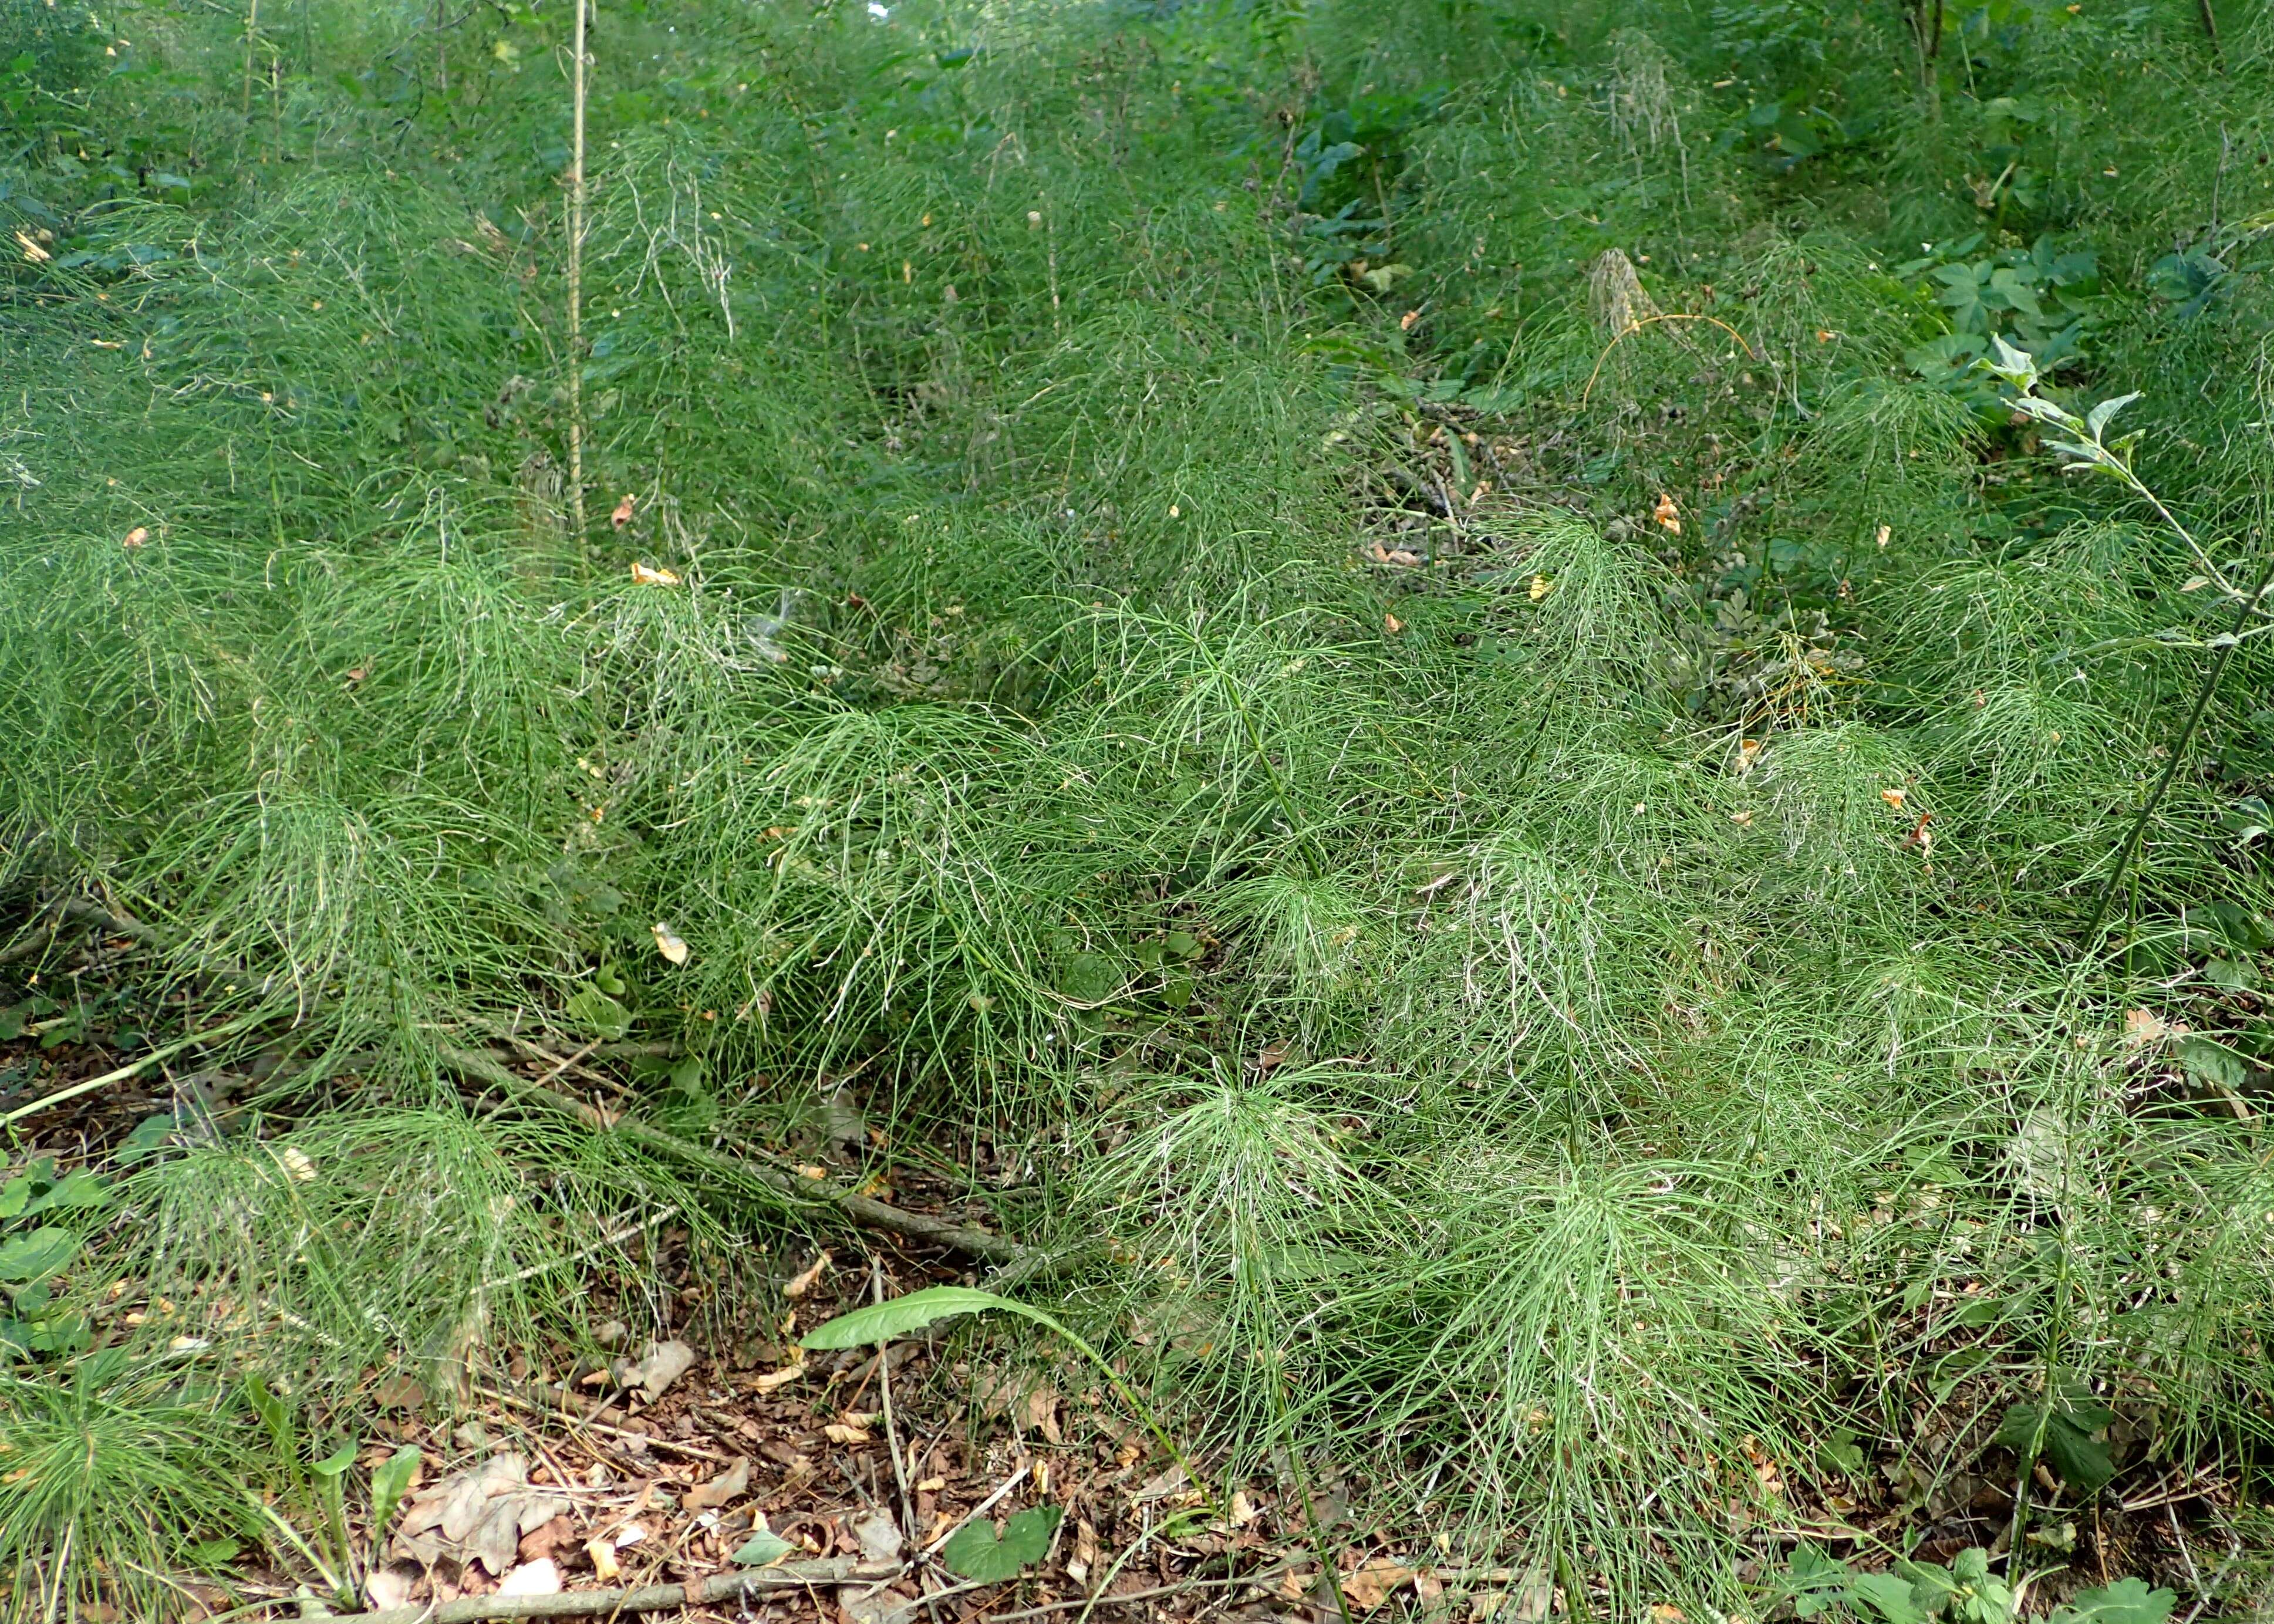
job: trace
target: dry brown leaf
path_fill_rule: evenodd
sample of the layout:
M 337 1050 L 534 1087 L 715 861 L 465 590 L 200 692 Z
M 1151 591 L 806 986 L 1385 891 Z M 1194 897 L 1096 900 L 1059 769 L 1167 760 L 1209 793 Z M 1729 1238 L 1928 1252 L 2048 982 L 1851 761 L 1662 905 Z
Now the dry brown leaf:
M 614 1584 L 621 1575 L 621 1568 L 616 1560 L 614 1541 L 606 1538 L 596 1538 L 586 1543 L 584 1549 L 592 1564 L 596 1578 L 603 1584 Z
M 634 494 L 627 492 L 612 512 L 611 519 L 614 528 L 620 531 L 626 528 L 632 520 L 636 508 L 636 498 Z
M 753 1391 L 758 1394 L 771 1393 L 806 1374 L 806 1365 L 802 1360 L 777 1371 L 757 1377 L 753 1382 Z
M 1360 1611 L 1371 1611 L 1380 1606 L 1389 1596 L 1414 1578 L 1413 1570 L 1390 1558 L 1378 1557 L 1367 1560 L 1357 1569 L 1341 1579 L 1341 1589 L 1345 1598 Z
M 149 539 L 149 531 L 147 526 L 138 526 L 130 530 L 124 538 L 122 544 L 125 548 L 135 549 L 145 546 Z
M 794 1277 L 783 1289 L 783 1296 L 793 1301 L 802 1298 L 820 1279 L 831 1263 L 830 1254 L 824 1251 L 812 1265 Z
M 1064 1442 L 1058 1419 L 1059 1397 L 1054 1387 L 1045 1383 L 1028 1390 L 1022 1402 L 1022 1410 L 1027 1425 L 1040 1432 L 1049 1443 L 1055 1446 Z
M 541 1596 L 559 1594 L 563 1588 L 557 1566 L 549 1556 L 516 1567 L 503 1578 L 495 1594 L 498 1598 Z
M 870 1434 L 864 1429 L 839 1423 L 829 1423 L 823 1428 L 825 1435 L 832 1441 L 846 1447 L 857 1447 L 870 1442 Z
M 639 1362 L 620 1361 L 614 1372 L 620 1386 L 640 1388 L 646 1402 L 652 1404 L 697 1362 L 696 1353 L 686 1343 L 674 1340 L 650 1343 Z
M 689 1490 L 684 1497 L 683 1505 L 690 1514 L 722 1508 L 748 1492 L 751 1467 L 747 1458 L 737 1458 L 734 1465 L 707 1482 Z
M 2135 1049 L 2158 1042 L 2168 1037 L 2171 1029 L 2160 1017 L 2143 1008 L 2135 1008 L 2126 1013 L 2124 1040 L 2126 1047 Z

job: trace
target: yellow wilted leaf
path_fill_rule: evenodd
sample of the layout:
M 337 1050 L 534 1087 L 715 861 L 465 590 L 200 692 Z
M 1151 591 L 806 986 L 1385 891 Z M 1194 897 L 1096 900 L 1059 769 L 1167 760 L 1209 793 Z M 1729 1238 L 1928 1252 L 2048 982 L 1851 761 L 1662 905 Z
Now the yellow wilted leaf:
M 760 1394 L 771 1393 L 802 1377 L 806 1372 L 806 1366 L 802 1360 L 779 1370 L 757 1377 L 753 1383 L 754 1391 Z
M 1881 799 L 1892 808 L 1901 810 L 1905 803 L 1907 792 L 1901 788 L 1890 788 L 1880 792 Z
M 1531 601 L 1537 602 L 1544 598 L 1550 589 L 1551 583 L 1545 575 L 1535 575 L 1530 583 L 1528 595 Z
M 817 1283 L 830 1264 L 830 1256 L 825 1251 L 812 1265 L 785 1285 L 783 1291 L 785 1297 L 794 1301 L 802 1297 Z
M 144 526 L 138 526 L 132 529 L 123 539 L 123 545 L 130 549 L 139 548 L 147 545 L 149 538 L 149 530 Z
M 689 947 L 667 924 L 659 921 L 651 926 L 659 952 L 674 966 L 682 966 L 688 962 L 689 956 Z
M 679 583 L 681 578 L 674 573 L 666 568 L 655 568 L 636 561 L 631 566 L 631 575 L 636 583 L 645 584 L 674 585 Z
M 20 245 L 26 261 L 34 264 L 45 263 L 53 258 L 50 252 L 23 229 L 14 233 L 16 242 Z
M 1682 533 L 1680 511 L 1670 494 L 1660 492 L 1653 512 L 1653 517 L 1657 523 L 1670 533 L 1677 536 Z

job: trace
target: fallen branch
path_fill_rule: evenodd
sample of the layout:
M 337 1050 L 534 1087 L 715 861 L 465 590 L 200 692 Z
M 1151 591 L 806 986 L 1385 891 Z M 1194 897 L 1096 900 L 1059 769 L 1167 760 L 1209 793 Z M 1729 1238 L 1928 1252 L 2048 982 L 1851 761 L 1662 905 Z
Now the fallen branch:
M 489 1054 L 444 1044 L 436 1050 L 445 1064 L 468 1078 L 499 1087 L 517 1100 L 575 1117 L 598 1131 L 616 1133 L 644 1147 L 726 1179 L 759 1184 L 803 1207 L 832 1210 L 862 1226 L 943 1246 L 998 1265 L 1024 1261 L 1028 1249 L 1005 1237 L 907 1211 L 826 1181 L 809 1178 L 790 1167 L 718 1151 L 691 1143 L 630 1116 L 611 1116 L 516 1074 Z
M 302 1616 L 333 1620 L 335 1624 L 472 1624 L 478 1620 L 636 1615 L 641 1613 L 668 1612 L 738 1600 L 763 1593 L 859 1582 L 888 1583 L 906 1571 L 899 1566 L 857 1563 L 847 1558 L 827 1560 L 687 1580 L 681 1583 L 664 1583 L 599 1590 L 564 1591 L 548 1595 L 468 1598 L 438 1605 L 432 1602 L 379 1611 L 348 1613 L 319 1613 Z

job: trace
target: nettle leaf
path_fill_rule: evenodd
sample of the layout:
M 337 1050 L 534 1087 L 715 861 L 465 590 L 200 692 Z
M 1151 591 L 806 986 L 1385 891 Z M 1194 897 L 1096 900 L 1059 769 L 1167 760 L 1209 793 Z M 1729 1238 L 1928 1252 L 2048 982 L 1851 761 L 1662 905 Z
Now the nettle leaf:
M 49 1278 L 64 1269 L 79 1252 L 79 1238 L 69 1230 L 46 1226 L 0 1241 L 0 1282 L 32 1282 Z
M 2084 1493 L 2095 1492 L 2114 1477 L 2114 1465 L 2106 1447 L 2090 1435 L 2113 1420 L 2113 1412 L 2091 1400 L 2078 1400 L 2050 1409 L 2035 1403 L 2009 1407 L 1993 1441 L 2026 1453 L 2035 1442 L 2038 1454 L 2062 1480 Z
M 961 1577 L 979 1583 L 1005 1582 L 1043 1558 L 1062 1515 L 1059 1507 L 1045 1506 L 1021 1511 L 1009 1519 L 999 1538 L 989 1522 L 977 1520 L 960 1530 L 944 1546 L 941 1556 L 948 1567 Z
M 568 998 L 563 1011 L 581 1026 L 602 1039 L 612 1041 L 621 1039 L 629 1029 L 631 1016 L 624 1005 L 597 988 L 586 988 Z
M 2171 1589 L 2159 1588 L 2150 1590 L 2141 1578 L 2128 1577 L 2107 1587 L 2086 1590 L 2053 1612 L 2049 1624 L 2165 1624 L 2174 1608 L 2175 1594 Z
M 2227 1045 L 2201 1034 L 2191 1034 L 2183 1041 L 2179 1054 L 2180 1065 L 2187 1074 L 2208 1086 L 2239 1092 L 2249 1080 L 2250 1064 L 2248 1057 Z

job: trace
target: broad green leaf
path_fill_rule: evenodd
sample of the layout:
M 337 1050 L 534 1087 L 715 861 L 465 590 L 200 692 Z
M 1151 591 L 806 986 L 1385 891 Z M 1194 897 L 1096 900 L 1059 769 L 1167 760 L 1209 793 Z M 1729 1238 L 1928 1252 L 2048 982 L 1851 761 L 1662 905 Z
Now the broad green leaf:
M 2224 1043 L 2200 1034 L 2191 1034 L 2183 1041 L 2178 1056 L 2182 1070 L 2197 1080 L 2210 1086 L 2239 1092 L 2248 1081 L 2250 1064 L 2248 1057 Z
M 779 1561 L 795 1549 L 789 1542 L 768 1530 L 760 1529 L 734 1552 L 731 1560 L 736 1564 L 746 1567 L 766 1567 Z
M 2112 1411 L 2087 1399 L 2044 1414 L 2043 1405 L 2020 1404 L 2009 1408 L 1993 1440 L 2026 1454 L 2035 1440 L 2037 1452 L 2062 1480 L 2087 1494 L 2097 1491 L 2114 1477 L 2114 1466 L 2106 1448 L 2090 1436 L 2114 1418 Z
M 1892 1574 L 1872 1573 L 1856 1575 L 1849 1583 L 1850 1595 L 1869 1608 L 1887 1624 L 1926 1624 L 1926 1613 L 1913 1602 L 1911 1583 Z
M 999 1539 L 990 1523 L 980 1519 L 966 1526 L 949 1539 L 940 1553 L 946 1565 L 961 1577 L 979 1583 L 998 1583 L 1014 1578 L 1021 1569 L 1043 1560 L 1062 1515 L 1058 1506 L 1044 1506 L 1021 1511 L 1009 1519 Z
M 0 1282 L 22 1282 L 45 1280 L 64 1269 L 79 1252 L 79 1238 L 69 1230 L 46 1226 L 0 1241 Z
M 358 1449 L 352 1441 L 343 1445 L 313 1466 L 312 1470 L 320 1476 L 336 1477 L 347 1471 L 354 1463 Z
M 595 988 L 586 988 L 571 996 L 565 1003 L 564 1012 L 588 1032 L 607 1041 L 621 1039 L 630 1028 L 630 1012 L 614 998 Z
M 989 1292 L 965 1287 L 939 1285 L 847 1312 L 817 1327 L 800 1340 L 802 1348 L 817 1350 L 844 1349 L 887 1341 L 920 1331 L 938 1321 L 960 1314 L 1000 1309 L 1050 1323 L 1040 1312 Z
M 417 1447 L 406 1445 L 394 1453 L 373 1471 L 372 1480 L 373 1528 L 375 1539 L 384 1535 L 403 1500 L 421 1462 L 421 1453 Z
M 2086 423 L 2092 434 L 2097 438 L 2100 437 L 2107 423 L 2124 407 L 2142 397 L 2135 392 L 2109 398 L 2096 404 L 2086 414 Z
M 2108 1587 L 2085 1590 L 2052 1613 L 2050 1624 L 2165 1624 L 2172 1612 L 2176 1598 L 2172 1590 L 2161 1588 L 2150 1590 L 2142 1579 L 2129 1576 Z

